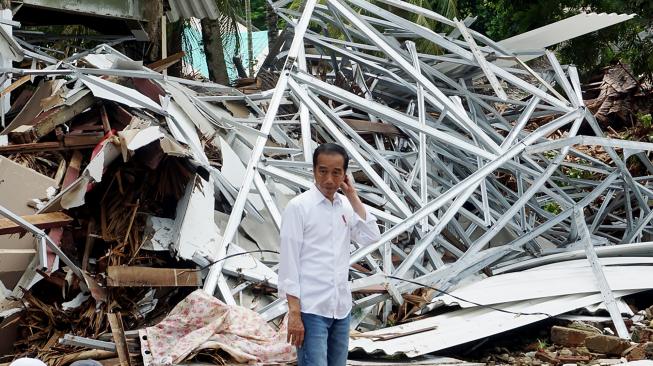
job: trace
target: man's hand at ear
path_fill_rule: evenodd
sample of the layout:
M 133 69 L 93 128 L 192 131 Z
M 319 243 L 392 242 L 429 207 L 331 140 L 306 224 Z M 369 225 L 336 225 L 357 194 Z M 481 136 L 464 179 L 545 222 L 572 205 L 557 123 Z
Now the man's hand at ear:
M 347 173 L 343 182 L 340 186 L 340 188 L 343 192 L 343 193 L 349 201 L 355 211 L 361 219 L 366 220 L 366 211 L 360 199 L 354 186 L 353 176 L 351 174 Z

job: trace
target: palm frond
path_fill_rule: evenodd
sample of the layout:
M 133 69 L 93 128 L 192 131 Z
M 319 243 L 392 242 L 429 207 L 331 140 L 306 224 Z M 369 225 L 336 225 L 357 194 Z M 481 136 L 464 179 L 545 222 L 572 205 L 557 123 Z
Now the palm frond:
M 457 0 L 408 0 L 407 2 L 428 10 L 434 11 L 446 17 L 451 19 L 455 17 L 457 12 Z M 420 14 L 410 13 L 410 20 L 419 25 L 435 31 L 441 31 L 445 30 L 446 26 L 432 19 L 426 17 Z M 443 51 L 436 44 L 424 39 L 420 39 L 416 41 L 417 50 L 422 53 L 433 54 L 439 54 Z

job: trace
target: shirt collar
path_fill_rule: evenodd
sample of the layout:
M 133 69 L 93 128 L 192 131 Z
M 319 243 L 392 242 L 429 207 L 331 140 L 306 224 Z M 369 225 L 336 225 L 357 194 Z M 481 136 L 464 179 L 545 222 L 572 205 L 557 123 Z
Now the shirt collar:
M 320 191 L 315 184 L 313 184 L 309 191 L 310 191 L 313 205 L 317 205 L 323 202 L 330 203 L 330 202 Z M 342 200 L 339 193 L 335 193 L 334 198 L 334 204 L 342 204 Z

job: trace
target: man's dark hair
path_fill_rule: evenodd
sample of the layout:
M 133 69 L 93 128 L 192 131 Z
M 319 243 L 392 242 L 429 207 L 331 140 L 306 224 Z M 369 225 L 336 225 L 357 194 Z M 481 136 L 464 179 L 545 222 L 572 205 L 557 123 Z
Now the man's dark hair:
M 349 157 L 345 149 L 341 146 L 337 144 L 333 143 L 325 143 L 318 146 L 315 150 L 313 154 L 313 168 L 315 168 L 317 164 L 319 155 L 324 154 L 337 154 L 342 156 L 344 160 L 344 170 L 347 171 L 349 161 Z

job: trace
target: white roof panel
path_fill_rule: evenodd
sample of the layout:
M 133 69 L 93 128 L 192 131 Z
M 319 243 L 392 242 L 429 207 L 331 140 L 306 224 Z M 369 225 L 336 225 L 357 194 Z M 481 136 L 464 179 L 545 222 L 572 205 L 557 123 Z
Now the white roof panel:
M 599 30 L 606 27 L 620 23 L 633 18 L 637 14 L 591 13 L 582 13 L 559 21 L 503 40 L 498 42 L 499 45 L 513 52 L 532 50 L 540 50 L 579 36 Z
M 496 308 L 513 312 L 530 313 L 542 313 L 534 315 L 518 315 L 498 311 L 485 307 L 479 307 L 460 310 L 396 326 L 365 333 L 360 337 L 351 337 L 349 347 L 350 351 L 361 349 L 368 353 L 382 352 L 388 355 L 403 354 L 409 357 L 415 357 L 459 345 L 540 321 L 552 316 L 566 313 L 573 310 L 602 302 L 602 297 L 600 293 L 592 294 L 577 294 L 509 303 L 498 305 Z M 618 298 L 638 291 L 615 291 L 614 296 Z M 392 338 L 384 340 L 375 340 L 370 336 L 383 336 L 383 334 Z

